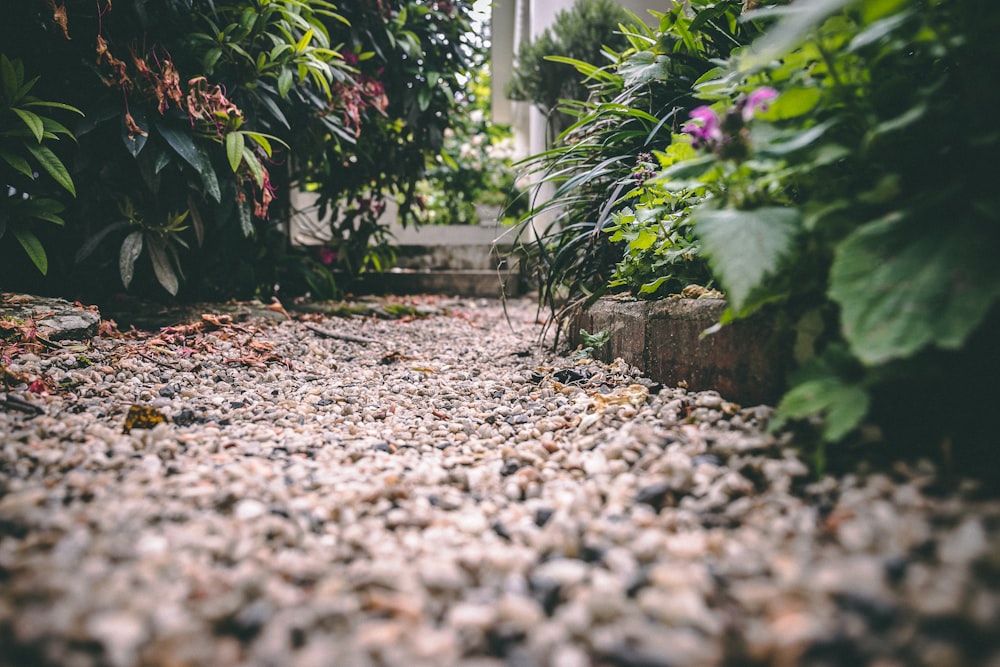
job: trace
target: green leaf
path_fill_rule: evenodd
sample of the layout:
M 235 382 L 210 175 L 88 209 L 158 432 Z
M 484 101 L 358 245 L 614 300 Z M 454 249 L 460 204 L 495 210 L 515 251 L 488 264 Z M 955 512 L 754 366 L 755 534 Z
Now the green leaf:
M 143 246 L 143 233 L 140 229 L 130 233 L 124 240 L 121 246 L 119 254 L 119 269 L 123 285 L 127 290 L 133 278 L 135 263 L 141 253 Z
M 254 229 L 249 201 L 242 202 L 237 202 L 236 205 L 238 215 L 242 231 L 245 237 L 249 238 L 253 235 Z
M 695 232 L 702 242 L 703 251 L 708 255 L 711 266 L 724 286 L 732 307 L 737 312 L 741 310 L 751 292 L 762 284 L 765 278 L 777 271 L 781 261 L 791 248 L 793 242 L 800 229 L 801 213 L 795 208 L 767 207 L 750 210 L 720 209 L 715 210 L 700 206 L 692 214 Z
M 257 157 L 249 148 L 244 146 L 242 149 L 242 157 L 252 174 L 258 187 L 259 188 L 263 189 L 264 185 L 264 174 L 263 169 Z
M 243 134 L 239 132 L 231 132 L 226 135 L 225 143 L 227 155 L 231 168 L 234 173 L 238 170 L 243 158 L 243 152 L 245 141 Z
M 42 107 L 59 109 L 73 112 L 81 116 L 85 115 L 83 111 L 71 105 L 58 102 L 37 100 L 33 100 L 25 103 L 21 106 L 28 107 Z
M 44 170 L 61 186 L 69 192 L 75 197 L 76 193 L 73 181 L 66 168 L 56 155 L 47 146 L 39 145 L 25 144 L 25 148 L 32 154 Z
M 293 84 L 293 74 L 291 70 L 286 68 L 279 73 L 278 80 L 278 92 L 281 98 L 286 98 Z
M 800 45 L 819 24 L 857 0 L 812 0 L 774 8 L 769 8 L 743 14 L 743 20 L 753 20 L 769 14 L 781 17 L 778 23 L 772 27 L 752 44 L 737 61 L 738 71 L 745 72 L 765 67 Z
M 163 288 L 173 296 L 176 296 L 179 288 L 179 283 L 177 275 L 172 266 L 166 250 L 164 238 L 157 236 L 150 236 L 148 246 L 149 252 L 156 278 Z
M 268 157 L 272 157 L 273 151 L 268 135 L 249 131 L 243 133 L 260 146 Z
M 772 121 L 789 119 L 806 114 L 813 110 L 822 99 L 822 91 L 816 86 L 810 87 L 799 87 L 783 89 L 776 99 L 770 102 L 767 111 L 756 112 L 755 116 L 763 120 Z
M 10 151 L 0 148 L 0 157 L 18 172 L 34 180 L 34 173 L 29 162 L 21 156 Z
M 80 263 L 89 256 L 108 235 L 118 230 L 128 227 L 130 223 L 126 221 L 118 221 L 108 225 L 92 236 L 90 236 L 76 252 L 74 259 L 75 263 Z
M 670 60 L 668 56 L 656 54 L 650 51 L 641 51 L 632 55 L 620 64 L 618 70 L 619 75 L 623 77 L 625 86 L 628 87 L 656 80 L 664 80 L 670 77 Z
M 31 132 L 39 144 L 42 141 L 44 132 L 44 124 L 41 117 L 34 113 L 20 108 L 12 108 L 11 111 L 21 118 L 21 119 Z
M 199 173 L 206 190 L 215 201 L 220 202 L 222 198 L 221 190 L 216 173 L 206 152 L 198 146 L 187 132 L 178 130 L 166 124 L 157 124 L 156 128 L 172 148 Z
M 20 86 L 20 78 L 17 73 L 13 63 L 5 54 L 0 54 L 0 82 L 2 82 L 2 90 L 3 96 L 8 104 L 15 102 L 14 95 Z
M 48 266 L 47 255 L 45 250 L 42 244 L 35 234 L 29 230 L 12 226 L 11 231 L 32 262 L 42 275 L 46 275 Z
M 208 50 L 203 57 L 203 68 L 206 74 L 212 74 L 215 66 L 223 53 L 221 48 L 216 47 Z
M 777 410 L 778 419 L 799 419 L 819 415 L 824 416 L 823 437 L 826 442 L 837 442 L 857 427 L 868 412 L 870 401 L 869 393 L 861 386 L 847 383 L 834 375 L 808 381 L 793 387 L 782 399 Z
M 995 245 L 986 241 L 975 220 L 953 224 L 944 232 L 937 226 L 915 226 L 911 217 L 898 214 L 865 225 L 843 240 L 836 250 L 830 276 L 829 297 L 840 305 L 843 334 L 855 355 L 866 364 L 880 364 L 894 359 L 907 358 L 930 344 L 945 349 L 959 349 L 1000 298 L 1000 266 Z

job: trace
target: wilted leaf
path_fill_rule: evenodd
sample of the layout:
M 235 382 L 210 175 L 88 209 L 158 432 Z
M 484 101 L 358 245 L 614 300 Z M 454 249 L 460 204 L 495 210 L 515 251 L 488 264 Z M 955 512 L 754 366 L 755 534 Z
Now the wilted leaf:
M 166 416 L 161 412 L 155 408 L 149 406 L 137 405 L 132 405 L 129 409 L 123 427 L 123 433 L 127 434 L 133 429 L 151 429 L 157 425 L 166 422 Z

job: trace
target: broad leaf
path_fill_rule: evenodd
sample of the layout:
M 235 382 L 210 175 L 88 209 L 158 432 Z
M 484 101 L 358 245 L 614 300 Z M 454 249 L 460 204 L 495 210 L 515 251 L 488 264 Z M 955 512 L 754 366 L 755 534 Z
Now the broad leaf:
M 77 251 L 74 260 L 78 264 L 88 257 L 109 234 L 118 230 L 128 227 L 130 223 L 126 221 L 118 221 L 108 225 L 95 234 L 89 237 Z
M 66 168 L 56 155 L 47 147 L 42 145 L 33 145 L 29 143 L 24 146 L 36 159 L 42 168 L 61 186 L 74 196 L 76 195 L 75 187 L 73 181 Z
M 225 143 L 227 155 L 231 169 L 234 173 L 238 170 L 243 158 L 243 149 L 245 144 L 245 140 L 243 134 L 239 132 L 231 132 L 226 135 Z
M 848 237 L 837 248 L 831 270 L 829 296 L 840 305 L 843 334 L 857 357 L 867 364 L 879 364 L 895 359 L 909 357 L 930 344 L 945 349 L 959 349 L 1000 297 L 1000 265 L 996 260 L 996 248 L 986 240 L 974 221 L 951 225 L 944 234 L 939 227 L 917 227 L 910 218 L 904 226 L 903 216 L 891 216 L 863 226 Z
M 254 229 L 250 207 L 250 202 L 248 201 L 241 202 L 237 201 L 236 206 L 241 227 L 241 229 L 245 237 L 249 238 L 253 234 Z
M 180 131 L 166 124 L 156 124 L 157 129 L 171 147 L 199 173 L 209 195 L 219 203 L 222 198 L 221 189 L 215 171 L 207 154 L 185 131 Z
M 158 281 L 164 289 L 175 297 L 179 288 L 179 283 L 177 275 L 172 266 L 165 247 L 165 241 L 160 237 L 154 236 L 149 239 L 148 248 L 154 271 Z
M 636 84 L 647 83 L 654 80 L 664 80 L 670 77 L 670 60 L 668 56 L 656 54 L 650 51 L 641 51 L 632 55 L 619 65 L 618 72 L 623 78 L 625 87 L 632 86 Z
M 692 214 L 695 230 L 715 272 L 724 286 L 733 310 L 740 312 L 750 293 L 779 268 L 780 262 L 790 249 L 800 229 L 801 215 L 798 210 L 791 208 L 767 207 L 750 210 L 721 209 L 715 210 L 700 206 Z
M 47 274 L 48 265 L 46 252 L 42 244 L 35 234 L 29 230 L 12 226 L 11 231 L 28 256 L 39 271 L 43 276 Z
M 34 173 L 29 162 L 20 155 L 4 149 L 0 148 L 0 159 L 2 159 L 17 171 L 22 174 L 33 180 L 35 178 Z
M 778 417 L 785 419 L 799 419 L 821 414 L 824 418 L 823 439 L 829 442 L 837 442 L 858 426 L 868 412 L 870 401 L 867 391 L 861 386 L 847 383 L 836 377 L 831 376 L 805 382 L 794 387 L 784 396 L 778 407 Z
M 264 172 L 259 160 L 252 150 L 244 146 L 242 149 L 242 158 L 251 172 L 259 189 L 264 189 Z
M 18 108 L 12 108 L 11 111 L 21 118 L 23 122 L 28 128 L 39 144 L 41 143 L 44 132 L 44 124 L 42 118 L 36 114 L 27 110 Z
M 137 230 L 130 233 L 124 240 L 121 247 L 119 255 L 119 269 L 123 285 L 127 290 L 133 278 L 135 263 L 141 253 L 143 246 L 143 231 Z

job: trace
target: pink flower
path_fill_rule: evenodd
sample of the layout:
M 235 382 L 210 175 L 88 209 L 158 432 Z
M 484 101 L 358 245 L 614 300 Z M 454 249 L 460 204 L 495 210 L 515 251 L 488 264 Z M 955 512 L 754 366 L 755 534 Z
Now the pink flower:
M 335 261 L 337 257 L 336 253 L 332 250 L 326 247 L 321 247 L 319 250 L 319 258 L 321 263 L 329 267 Z
M 682 127 L 682 132 L 692 135 L 694 148 L 699 148 L 704 145 L 713 146 L 722 141 L 723 135 L 718 116 L 709 106 L 698 106 L 688 114 L 692 121 L 687 123 Z
M 770 102 L 778 96 L 778 92 L 774 88 L 768 87 L 762 87 L 757 89 L 750 94 L 742 108 L 742 114 L 744 122 L 748 122 L 758 110 L 762 112 L 767 111 Z

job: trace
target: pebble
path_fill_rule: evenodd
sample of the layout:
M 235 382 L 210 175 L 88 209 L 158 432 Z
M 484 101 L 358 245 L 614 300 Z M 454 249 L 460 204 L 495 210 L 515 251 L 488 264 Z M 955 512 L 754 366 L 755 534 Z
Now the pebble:
M 689 665 L 906 664 L 999 665 L 1000 502 L 971 482 L 935 492 L 933 465 L 921 463 L 883 472 L 818 477 L 784 435 L 765 432 L 773 408 L 736 406 L 717 393 L 653 386 L 628 364 L 564 358 L 541 343 L 535 303 L 412 297 L 426 318 L 329 317 L 312 307 L 312 324 L 374 343 L 320 337 L 297 321 L 255 318 L 136 354 L 144 340 L 94 338 L 83 367 L 65 350 L 15 355 L 8 366 L 17 372 L 71 379 L 75 388 L 42 396 L 16 391 L 45 410 L 42 416 L 0 410 L 0 636 L 6 641 L 0 667 L 28 664 L 130 667 L 134 665 L 337 665 L 587 667 L 594 665 Z M 126 411 L 136 402 L 161 410 L 169 423 L 122 434 Z

